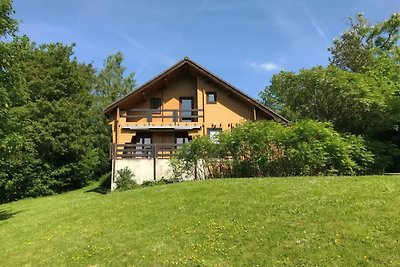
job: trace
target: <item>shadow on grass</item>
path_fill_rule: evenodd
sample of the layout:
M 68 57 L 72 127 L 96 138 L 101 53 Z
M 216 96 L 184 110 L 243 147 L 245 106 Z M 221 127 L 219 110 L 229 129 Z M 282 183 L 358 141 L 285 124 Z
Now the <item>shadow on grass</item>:
M 100 177 L 98 185 L 96 188 L 85 191 L 85 193 L 89 193 L 92 192 L 102 194 L 106 194 L 110 192 L 111 184 L 111 173 L 109 172 L 107 173 L 106 173 Z
M 11 218 L 15 216 L 17 214 L 21 212 L 22 211 L 12 212 L 5 210 L 0 210 L 0 221 L 6 220 Z
M 96 188 L 85 191 L 85 193 L 90 193 L 92 192 L 105 195 L 106 193 L 107 195 L 110 191 L 110 189 L 108 188 L 106 188 L 99 186 L 97 187 Z

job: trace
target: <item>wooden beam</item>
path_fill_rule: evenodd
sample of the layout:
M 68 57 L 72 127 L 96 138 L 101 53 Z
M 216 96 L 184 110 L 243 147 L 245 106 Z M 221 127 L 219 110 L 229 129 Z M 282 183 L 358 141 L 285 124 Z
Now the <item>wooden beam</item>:
M 117 107 L 116 120 L 115 138 L 115 141 L 118 145 L 119 131 L 119 127 L 120 129 L 119 125 L 120 115 L 120 111 L 119 107 Z
M 256 112 L 256 108 L 257 107 L 253 106 L 253 118 L 255 122 L 257 119 Z

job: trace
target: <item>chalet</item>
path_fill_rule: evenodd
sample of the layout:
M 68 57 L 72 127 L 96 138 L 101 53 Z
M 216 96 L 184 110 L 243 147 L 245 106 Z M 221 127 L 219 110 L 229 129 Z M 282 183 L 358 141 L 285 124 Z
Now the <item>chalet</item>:
M 169 178 L 170 173 L 169 160 L 174 151 L 181 145 L 199 136 L 207 135 L 212 137 L 222 131 L 228 130 L 240 123 L 247 120 L 272 120 L 284 123 L 288 123 L 286 119 L 193 61 L 186 57 L 185 58 L 129 94 L 109 105 L 104 111 L 112 128 L 112 143 L 110 147 L 110 153 L 112 161 L 112 177 L 113 187 L 116 177 L 116 171 L 125 167 L 130 168 L 135 175 L 135 180 L 139 183 L 148 180 L 154 180 L 164 178 Z

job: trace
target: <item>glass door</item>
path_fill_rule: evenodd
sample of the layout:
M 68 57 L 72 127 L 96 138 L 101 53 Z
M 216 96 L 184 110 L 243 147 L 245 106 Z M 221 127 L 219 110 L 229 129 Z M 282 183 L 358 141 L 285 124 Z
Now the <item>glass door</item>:
M 180 106 L 181 114 L 180 112 L 181 121 L 184 122 L 190 122 L 194 121 L 192 110 L 194 101 L 193 102 L 193 97 L 181 97 L 180 100 Z
M 134 143 L 138 145 L 137 147 L 136 145 L 136 150 L 135 154 L 140 154 L 147 155 L 151 154 L 151 146 L 148 146 L 152 144 L 152 133 L 137 133 L 135 137 Z M 143 145 L 144 146 L 139 146 L 139 145 Z

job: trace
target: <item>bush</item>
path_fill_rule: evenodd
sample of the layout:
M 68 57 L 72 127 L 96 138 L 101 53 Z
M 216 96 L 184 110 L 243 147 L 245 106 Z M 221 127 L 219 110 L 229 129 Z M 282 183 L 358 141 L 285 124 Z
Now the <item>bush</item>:
M 132 189 L 137 187 L 138 186 L 136 182 L 133 180 L 132 180 L 134 177 L 134 175 L 132 171 L 126 167 L 125 168 L 117 171 L 116 190 L 119 191 L 124 191 Z
M 220 172 L 218 167 L 223 159 L 223 150 L 219 140 L 216 142 L 211 141 L 207 136 L 197 138 L 181 147 L 170 161 L 170 166 L 171 166 L 174 179 L 179 181 L 186 178 L 200 179 L 204 177 L 222 177 L 227 174 Z
M 273 176 L 320 175 L 354 175 L 365 174 L 373 161 L 373 155 L 365 147 L 364 140 L 360 137 L 352 135 L 342 135 L 335 131 L 329 123 L 323 123 L 310 120 L 304 120 L 289 126 L 270 121 L 248 122 L 220 135 L 218 144 L 213 143 L 206 137 L 201 137 L 186 145 L 179 150 L 172 162 L 176 170 L 192 171 L 196 163 L 201 162 L 206 171 L 207 177 L 250 177 Z M 177 172 L 176 176 L 183 175 Z

